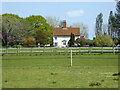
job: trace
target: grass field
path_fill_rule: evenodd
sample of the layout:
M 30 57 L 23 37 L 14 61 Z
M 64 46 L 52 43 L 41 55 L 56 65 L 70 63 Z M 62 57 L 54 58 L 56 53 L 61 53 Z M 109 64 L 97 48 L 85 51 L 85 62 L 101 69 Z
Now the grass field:
M 89 55 L 89 54 L 84 55 L 78 54 L 80 55 L 73 55 L 73 65 L 74 66 L 70 67 L 70 56 L 68 55 L 44 55 L 32 55 L 34 56 L 27 55 L 23 55 L 19 56 L 13 55 L 3 56 L 2 59 L 2 71 L 3 69 L 2 74 L 2 87 L 5 88 L 117 88 L 118 86 L 118 76 L 112 74 L 118 73 L 118 55 L 108 54 L 100 54 L 92 55 L 94 54 Z

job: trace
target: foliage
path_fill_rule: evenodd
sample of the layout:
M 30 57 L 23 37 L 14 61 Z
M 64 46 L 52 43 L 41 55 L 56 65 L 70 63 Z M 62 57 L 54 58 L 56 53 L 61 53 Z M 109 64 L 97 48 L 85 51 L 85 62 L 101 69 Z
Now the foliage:
M 45 44 L 43 45 L 47 44 L 52 43 L 52 40 L 50 36 L 49 37 L 50 33 L 46 33 L 46 32 L 41 30 L 37 30 L 35 36 L 36 41 L 41 44 Z
M 29 24 L 30 23 L 28 23 L 22 18 L 17 15 L 11 14 L 3 14 L 2 17 L 2 37 L 3 45 L 7 46 L 11 43 L 10 42 L 16 43 L 14 44 L 17 44 L 17 42 L 22 43 L 25 38 L 30 37 L 33 29 L 32 28 Z
M 73 47 L 74 46 L 75 38 L 74 34 L 71 33 L 70 40 L 68 42 L 69 47 Z
M 59 27 L 63 27 L 63 21 L 60 21 L 59 23 Z
M 44 44 L 52 43 L 52 40 L 49 40 L 53 38 L 53 33 L 52 35 L 53 30 L 53 26 L 51 26 L 47 23 L 45 18 L 39 15 L 35 16 L 33 15 L 26 18 L 26 19 L 32 26 L 35 30 L 34 32 L 34 36 L 37 42 Z
M 116 11 L 115 16 L 116 22 L 115 20 L 116 24 L 117 36 L 119 39 L 120 37 L 120 1 L 118 1 L 116 7 Z
M 77 46 L 81 45 L 79 46 L 84 46 L 86 43 L 86 39 L 81 37 L 82 38 L 77 38 L 75 42 L 77 44 L 79 45 Z
M 82 37 L 85 33 L 86 34 L 86 38 L 88 38 L 88 26 L 86 25 L 83 24 L 85 23 L 74 23 L 70 26 L 75 27 L 80 27 L 80 34 Z
M 96 46 L 100 47 L 107 46 L 113 46 L 114 44 L 114 43 L 111 37 L 108 35 L 99 34 L 95 39 L 94 41 L 95 45 Z
M 86 40 L 86 45 L 93 46 L 94 44 L 93 45 L 93 40 L 87 39 Z
M 120 42 L 119 43 L 119 38 L 112 38 L 114 42 L 115 45 L 118 45 Z
M 13 45 L 14 48 L 22 48 L 24 46 L 20 45 Z
M 35 40 L 31 38 L 27 38 L 24 42 L 25 46 L 30 47 L 34 47 L 36 45 L 36 41 Z
M 97 17 L 96 19 L 96 23 L 95 34 L 97 37 L 101 32 L 102 34 L 102 29 L 103 17 L 102 19 L 103 15 L 101 12 Z
M 115 16 L 114 16 L 112 11 L 110 11 L 110 13 L 108 23 L 108 35 L 110 35 L 113 39 L 115 37 L 117 32 L 116 33 L 115 24 Z
M 60 26 L 59 25 L 59 18 L 54 17 L 50 16 L 46 16 L 47 23 L 51 26 L 56 27 Z

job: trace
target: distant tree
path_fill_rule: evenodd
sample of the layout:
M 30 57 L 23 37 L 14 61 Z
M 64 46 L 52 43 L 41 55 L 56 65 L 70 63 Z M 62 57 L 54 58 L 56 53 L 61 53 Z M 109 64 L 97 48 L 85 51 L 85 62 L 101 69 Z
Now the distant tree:
M 116 22 L 116 26 L 117 38 L 119 38 L 119 45 L 120 43 L 120 1 L 117 1 L 116 10 L 115 16 Z
M 108 24 L 103 24 L 103 34 L 106 35 L 108 34 Z
M 25 46 L 30 47 L 34 47 L 36 45 L 36 41 L 35 40 L 31 38 L 27 38 L 24 42 Z
M 116 33 L 115 24 L 115 16 L 114 16 L 112 11 L 110 11 L 110 13 L 108 23 L 108 36 L 109 34 L 112 38 L 116 37 Z
M 70 40 L 68 42 L 69 47 L 73 47 L 74 46 L 75 38 L 74 34 L 71 33 Z
M 74 23 L 70 26 L 75 27 L 80 27 L 80 34 L 82 37 L 85 33 L 86 34 L 86 38 L 88 38 L 88 26 L 83 24 L 84 23 Z
M 95 46 L 103 47 L 104 46 L 113 46 L 114 44 L 114 43 L 111 37 L 108 35 L 99 34 L 94 40 Z
M 50 16 L 46 16 L 47 23 L 51 26 L 56 27 L 60 26 L 59 25 L 59 21 L 60 22 L 59 18 L 54 17 Z
M 103 17 L 102 19 L 103 15 L 101 12 L 97 17 L 96 20 L 96 24 L 95 35 L 98 36 L 101 32 L 102 34 L 102 29 Z
M 59 27 L 63 27 L 63 21 L 60 21 L 59 23 Z

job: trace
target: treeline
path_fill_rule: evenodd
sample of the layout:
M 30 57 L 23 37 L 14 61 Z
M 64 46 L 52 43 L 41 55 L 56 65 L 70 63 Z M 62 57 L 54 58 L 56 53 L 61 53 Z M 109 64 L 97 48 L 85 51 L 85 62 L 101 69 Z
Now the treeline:
M 52 47 L 53 43 L 53 35 L 52 33 L 54 28 L 48 24 L 45 18 L 39 15 L 35 16 L 34 15 L 24 18 L 19 17 L 18 15 L 10 14 L 3 14 L 2 17 L 2 46 L 4 46 L 9 47 L 7 46 L 15 47 L 19 46 L 20 47 L 24 46 L 29 47 L 38 45 L 39 42 L 41 44 L 39 45 L 45 46 L 43 45 L 50 44 Z

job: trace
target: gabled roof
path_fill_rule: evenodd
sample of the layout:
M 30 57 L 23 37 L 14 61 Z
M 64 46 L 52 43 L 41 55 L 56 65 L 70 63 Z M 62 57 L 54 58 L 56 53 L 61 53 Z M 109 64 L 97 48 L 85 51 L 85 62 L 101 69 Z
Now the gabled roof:
M 72 32 L 75 36 L 80 36 L 80 28 L 78 27 L 70 27 L 64 28 L 58 27 L 60 28 L 54 28 L 53 33 L 54 36 L 70 36 Z

